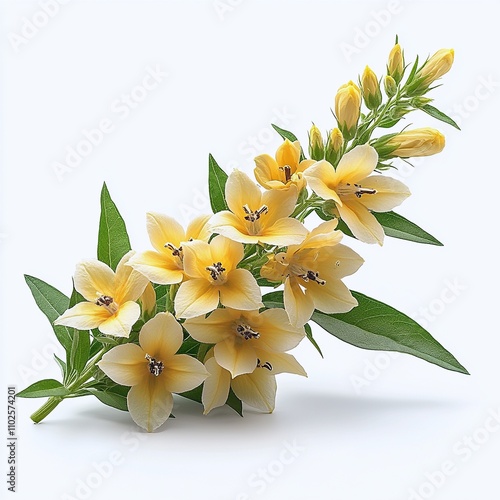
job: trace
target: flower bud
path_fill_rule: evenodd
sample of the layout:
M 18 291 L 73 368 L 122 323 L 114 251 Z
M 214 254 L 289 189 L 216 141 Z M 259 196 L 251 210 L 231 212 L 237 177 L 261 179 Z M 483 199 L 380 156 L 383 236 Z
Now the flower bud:
M 375 74 L 368 66 L 366 66 L 362 76 L 361 83 L 361 87 L 364 100 L 365 104 L 369 109 L 373 110 L 377 109 L 380 105 L 382 101 L 382 96 L 379 83 Z
M 417 77 L 423 78 L 423 85 L 428 86 L 448 72 L 451 68 L 454 60 L 454 49 L 440 49 L 427 61 L 421 70 L 417 73 Z
M 143 319 L 146 321 L 154 316 L 156 311 L 156 293 L 152 284 L 148 283 L 143 293 L 139 299 L 141 304 L 142 312 Z
M 389 75 L 387 75 L 384 80 L 384 87 L 386 94 L 389 98 L 394 96 L 396 94 L 397 90 L 397 84 L 393 77 Z
M 387 74 L 392 77 L 397 84 L 399 84 L 403 76 L 404 70 L 404 55 L 399 44 L 397 42 L 390 52 L 387 67 Z
M 358 86 L 354 82 L 350 81 L 348 83 L 340 87 L 335 98 L 335 113 L 339 127 L 345 139 L 349 140 L 353 138 L 355 134 L 360 114 L 361 98 L 361 92 Z
M 390 157 L 399 157 L 403 158 L 429 156 L 436 154 L 442 151 L 445 145 L 445 136 L 437 130 L 428 127 L 404 131 L 392 137 L 386 143 L 387 147 L 396 148 L 391 152 Z
M 333 165 L 335 166 L 340 158 L 342 151 L 344 143 L 344 139 L 342 133 L 338 128 L 334 128 L 330 133 L 327 142 L 325 152 L 325 159 Z
M 309 154 L 311 158 L 317 161 L 324 159 L 325 149 L 324 143 L 321 132 L 318 127 L 313 124 L 310 130 L 309 135 Z

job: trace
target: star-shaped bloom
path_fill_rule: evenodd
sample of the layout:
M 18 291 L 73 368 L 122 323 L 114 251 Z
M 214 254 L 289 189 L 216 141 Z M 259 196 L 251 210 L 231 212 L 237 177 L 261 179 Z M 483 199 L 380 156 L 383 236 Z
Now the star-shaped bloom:
M 300 161 L 301 147 L 298 141 L 291 142 L 286 138 L 276 152 L 275 159 L 267 154 L 260 155 L 255 158 L 256 167 L 254 173 L 257 180 L 265 189 L 286 189 L 292 185 L 295 185 L 299 191 L 304 188 L 306 184 L 303 173 L 307 168 L 315 162 L 314 160 L 306 160 Z
M 115 272 L 104 263 L 93 259 L 80 262 L 76 268 L 74 279 L 74 287 L 87 301 L 74 305 L 53 322 L 57 325 L 63 325 L 83 330 L 98 328 L 101 333 L 119 337 L 128 337 L 132 327 L 140 316 L 140 306 L 136 301 L 140 298 L 148 284 L 148 279 L 127 264 L 135 252 L 129 251 L 120 261 Z
M 127 397 L 128 410 L 133 420 L 140 426 L 151 433 L 168 419 L 173 407 L 172 393 L 181 393 L 193 389 L 201 384 L 209 374 L 201 362 L 186 354 L 176 354 L 182 344 L 183 338 L 182 328 L 170 313 L 159 313 L 142 327 L 139 337 L 139 345 L 129 343 L 116 346 L 103 356 L 98 365 L 108 377 L 118 384 L 131 387 Z
M 147 213 L 147 229 L 152 246 L 156 250 L 151 250 L 136 254 L 129 263 L 132 267 L 143 274 L 151 281 L 158 284 L 174 284 L 179 283 L 184 279 L 183 266 L 183 242 L 196 239 L 207 241 L 210 235 L 206 225 L 210 216 L 201 216 L 196 218 L 191 222 L 186 230 L 173 218 L 157 213 Z
M 242 311 L 225 308 L 216 310 L 206 318 L 202 316 L 190 319 L 184 323 L 184 327 L 194 339 L 202 343 L 215 344 L 214 355 L 216 360 L 219 365 L 230 372 L 233 378 L 246 373 L 252 373 L 259 364 L 265 359 L 272 364 L 276 356 L 280 359 L 288 359 L 289 355 L 282 354 L 296 346 L 305 337 L 304 327 L 294 327 L 290 323 L 284 309 L 268 309 L 261 313 L 257 311 Z
M 231 388 L 240 400 L 249 405 L 262 411 L 270 413 L 274 410 L 277 385 L 275 376 L 280 373 L 290 373 L 308 377 L 305 371 L 292 355 L 284 353 L 273 353 L 265 351 L 262 358 L 257 363 L 252 372 L 232 378 L 230 372 L 218 364 L 212 350 L 208 355 L 204 364 L 210 376 L 204 382 L 202 394 L 202 402 L 204 406 L 204 414 L 208 414 L 212 409 L 225 405 Z
M 184 272 L 189 279 L 181 284 L 175 298 L 175 309 L 177 318 L 190 318 L 208 313 L 217 308 L 220 302 L 223 306 L 245 310 L 252 310 L 262 307 L 260 288 L 250 271 L 237 268 L 238 263 L 242 260 L 244 253 L 243 245 L 220 235 L 214 238 L 210 243 L 199 241 L 188 242 L 184 244 Z
M 382 175 L 371 175 L 377 166 L 378 155 L 375 149 L 368 145 L 357 146 L 342 157 L 336 169 L 326 160 L 320 161 L 308 168 L 305 174 L 308 184 L 315 193 L 325 200 L 333 200 L 340 216 L 357 239 L 367 243 L 378 243 L 382 245 L 384 237 L 383 228 L 371 212 L 388 212 L 403 202 L 411 193 L 401 181 Z
M 299 244 L 308 232 L 298 220 L 289 217 L 295 207 L 297 199 L 297 188 L 292 185 L 287 189 L 275 189 L 264 192 L 244 173 L 235 169 L 228 178 L 225 189 L 226 201 L 230 211 L 220 211 L 209 220 L 209 227 L 212 232 L 221 234 L 235 241 L 243 243 L 263 243 L 277 245 Z
M 341 279 L 356 272 L 364 261 L 358 254 L 349 248 L 339 243 L 342 237 L 342 233 L 335 230 L 337 223 L 336 219 L 321 224 L 309 234 L 301 245 L 289 246 L 286 252 L 281 252 L 272 256 L 268 262 L 261 268 L 261 275 L 267 279 L 274 281 L 284 282 L 284 305 L 292 325 L 302 326 L 309 320 L 315 309 L 328 313 L 338 313 L 347 312 L 357 305 L 356 300 Z

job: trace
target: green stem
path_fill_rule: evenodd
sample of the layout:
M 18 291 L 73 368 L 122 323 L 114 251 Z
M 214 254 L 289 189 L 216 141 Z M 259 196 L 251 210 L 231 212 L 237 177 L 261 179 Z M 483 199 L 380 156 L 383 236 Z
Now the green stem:
M 50 397 L 39 409 L 32 414 L 30 418 L 36 423 L 40 422 L 54 410 L 63 399 L 62 397 Z

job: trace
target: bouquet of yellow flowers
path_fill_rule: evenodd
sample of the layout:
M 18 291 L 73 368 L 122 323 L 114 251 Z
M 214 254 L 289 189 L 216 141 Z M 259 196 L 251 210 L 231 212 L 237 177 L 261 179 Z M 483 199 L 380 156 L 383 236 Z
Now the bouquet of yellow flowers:
M 255 157 L 254 180 L 242 170 L 226 173 L 209 154 L 208 177 L 212 214 L 195 218 L 186 229 L 166 214 L 147 213 L 147 229 L 152 249 L 141 252 L 132 251 L 125 224 L 105 185 L 102 189 L 97 258 L 77 263 L 70 297 L 32 275 L 24 277 L 40 310 L 47 316 L 67 357 L 54 357 L 62 372 L 62 381 L 44 379 L 19 392 L 20 397 L 49 397 L 46 403 L 30 417 L 39 423 L 65 399 L 92 395 L 106 405 L 129 412 L 134 422 L 151 433 L 171 416 L 174 393 L 203 404 L 204 414 L 226 404 L 242 415 L 242 402 L 268 413 L 275 409 L 276 375 L 285 372 L 306 376 L 305 370 L 290 352 L 306 337 L 322 355 L 309 322 L 314 322 L 339 339 L 364 349 L 396 351 L 413 355 L 447 369 L 467 374 L 467 370 L 420 325 L 396 309 L 360 293 L 349 290 L 342 280 L 359 269 L 364 260 L 345 243 L 350 238 L 382 245 L 386 236 L 425 244 L 442 245 L 437 239 L 393 210 L 411 194 L 407 185 L 385 174 L 396 166 L 392 159 L 436 155 L 444 148 L 444 136 L 434 128 L 406 129 L 373 137 L 381 129 L 392 129 L 415 109 L 458 128 L 451 118 L 432 106 L 428 93 L 453 64 L 454 50 L 442 49 L 422 63 L 407 65 L 397 38 L 388 58 L 386 75 L 381 79 L 367 66 L 357 83 L 350 81 L 338 89 L 333 106 L 336 125 L 324 136 L 315 124 L 309 132 L 308 156 L 293 133 L 272 125 L 284 140 L 274 155 L 263 154 Z

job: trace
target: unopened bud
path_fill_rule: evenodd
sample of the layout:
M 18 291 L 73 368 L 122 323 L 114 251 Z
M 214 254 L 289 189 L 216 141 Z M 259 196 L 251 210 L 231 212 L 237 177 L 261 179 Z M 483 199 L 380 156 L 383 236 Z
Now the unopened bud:
M 329 134 L 326 146 L 325 153 L 325 159 L 333 165 L 336 165 L 341 156 L 344 144 L 344 139 L 342 133 L 338 128 L 334 128 Z
M 399 157 L 403 158 L 429 156 L 436 154 L 442 151 L 445 145 L 445 138 L 443 134 L 437 130 L 427 127 L 402 132 L 392 137 L 386 144 L 387 147 L 395 148 L 390 155 L 392 157 Z
M 350 81 L 348 83 L 340 87 L 335 98 L 335 112 L 339 128 L 340 128 L 345 139 L 349 140 L 353 138 L 355 134 L 360 114 L 361 100 L 361 92 L 358 86 L 354 82 Z
M 365 104 L 369 109 L 373 110 L 377 109 L 380 105 L 382 101 L 382 96 L 379 83 L 377 78 L 374 72 L 367 66 L 366 66 L 362 76 L 361 83 L 361 87 L 364 100 Z
M 390 52 L 387 67 L 387 74 L 393 78 L 398 85 L 403 77 L 404 69 L 404 55 L 400 46 L 397 42 Z
M 309 154 L 311 158 L 317 161 L 324 159 L 325 152 L 325 148 L 323 138 L 321 132 L 317 126 L 313 124 L 310 130 L 309 135 Z
M 397 90 L 397 86 L 396 82 L 392 76 L 387 75 L 384 79 L 384 86 L 385 92 L 388 97 L 392 97 L 396 94 Z

